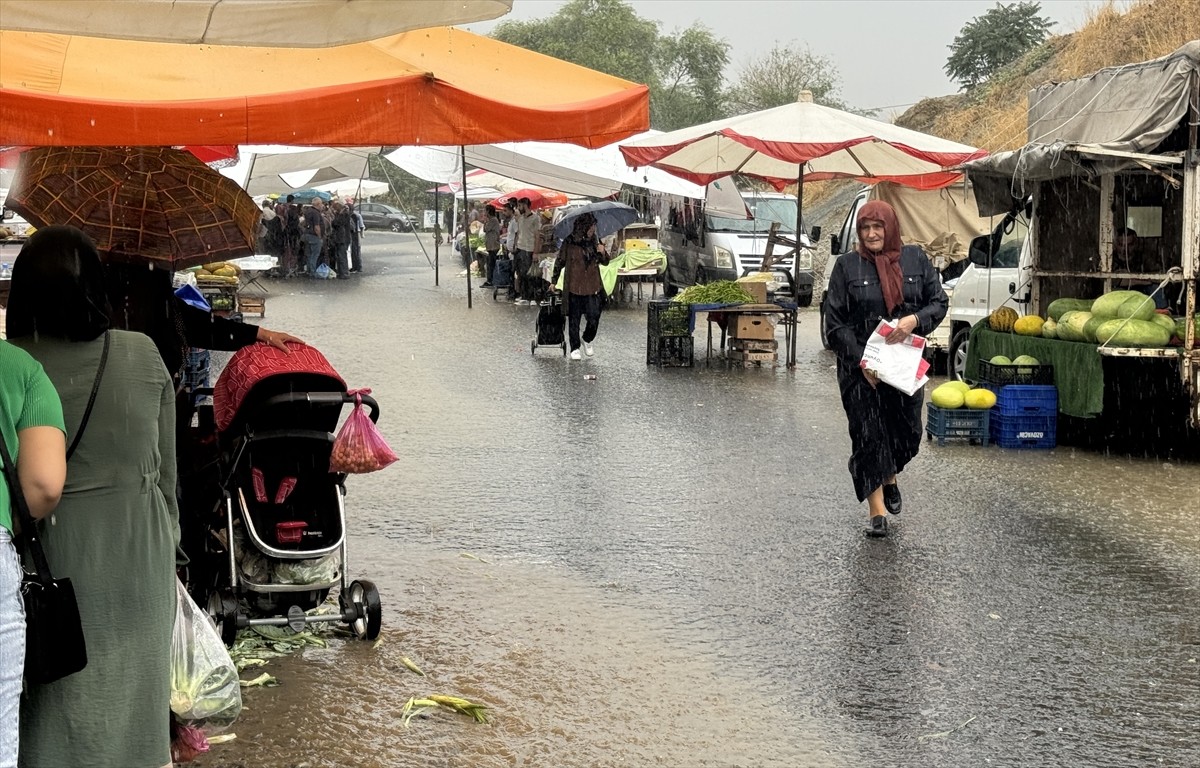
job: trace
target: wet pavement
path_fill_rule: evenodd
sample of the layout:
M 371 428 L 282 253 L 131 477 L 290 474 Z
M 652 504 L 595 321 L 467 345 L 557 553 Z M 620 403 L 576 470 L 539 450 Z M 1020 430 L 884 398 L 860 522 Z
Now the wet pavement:
M 570 363 L 556 350 L 529 351 L 537 308 L 498 303 L 478 288 L 470 311 L 457 257 L 442 251 L 441 288 L 412 235 L 370 232 L 364 255 L 366 272 L 352 281 L 273 281 L 264 325 L 293 332 L 321 349 L 352 387 L 370 386 L 382 407 L 380 427 L 401 459 L 384 472 L 349 479 L 350 575 L 375 580 L 383 594 L 384 628 L 379 646 L 344 639 L 268 666 L 282 686 L 248 691 L 235 742 L 214 746 L 200 766 L 947 766 L 1200 766 L 1200 531 L 1195 520 L 1200 466 L 1108 457 L 1064 448 L 1042 453 L 927 443 L 901 480 L 906 506 L 887 541 L 867 540 L 846 467 L 849 444 L 829 353 L 817 341 L 815 311 L 803 313 L 797 369 L 656 369 L 645 366 L 645 307 L 634 304 L 605 312 L 593 359 Z M 490 725 L 447 713 L 400 723 L 409 696 L 457 694 L 489 706 Z M 426 679 L 404 669 L 402 655 L 417 661 Z M 703 359 L 703 329 L 697 329 L 697 356 Z

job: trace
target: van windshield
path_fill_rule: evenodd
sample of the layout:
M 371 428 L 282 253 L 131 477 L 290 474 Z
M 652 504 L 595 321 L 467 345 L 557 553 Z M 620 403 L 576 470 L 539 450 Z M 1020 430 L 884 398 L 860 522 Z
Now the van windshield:
M 744 199 L 754 219 L 738 219 L 719 216 L 706 216 L 707 227 L 709 231 L 719 231 L 753 233 L 766 233 L 774 222 L 780 223 L 778 232 L 791 234 L 795 232 L 797 205 L 794 198 L 759 197 L 755 195 L 745 195 Z

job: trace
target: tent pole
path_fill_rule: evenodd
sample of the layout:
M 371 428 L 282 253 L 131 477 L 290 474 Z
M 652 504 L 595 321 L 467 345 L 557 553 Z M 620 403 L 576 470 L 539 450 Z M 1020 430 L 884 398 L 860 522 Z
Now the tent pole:
M 434 184 L 433 192 L 433 283 L 436 287 L 438 283 L 438 249 L 442 244 L 442 204 L 438 198 L 438 187 Z
M 794 267 L 793 271 L 798 275 L 796 268 L 799 260 L 800 237 L 803 232 L 803 221 L 802 217 L 803 209 L 803 162 L 798 167 L 797 211 L 796 234 L 796 251 L 794 255 Z
M 467 250 L 468 254 L 467 277 L 468 309 L 472 309 L 473 303 L 471 277 L 471 259 L 472 253 L 470 247 L 470 231 L 468 223 L 468 200 L 465 149 L 465 145 L 460 145 L 463 197 L 464 246 Z

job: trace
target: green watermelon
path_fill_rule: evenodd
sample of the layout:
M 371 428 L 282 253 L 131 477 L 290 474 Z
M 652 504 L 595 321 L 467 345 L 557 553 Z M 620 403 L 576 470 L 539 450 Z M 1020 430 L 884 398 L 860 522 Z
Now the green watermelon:
M 1127 290 L 1117 290 L 1105 294 L 1094 301 L 1090 310 L 1093 315 L 1109 318 L 1116 318 L 1120 307 L 1126 301 L 1132 298 L 1147 299 L 1146 295 L 1137 291 Z M 1151 300 L 1150 305 L 1153 312 L 1153 304 Z
M 1182 341 L 1186 339 L 1187 320 L 1186 317 L 1179 317 L 1174 320 L 1175 324 L 1174 335 Z M 1193 317 L 1194 325 L 1194 334 L 1197 342 L 1200 342 L 1200 314 Z
M 1163 347 L 1169 344 L 1171 333 L 1157 323 L 1133 319 L 1110 319 L 1101 324 L 1096 330 L 1097 341 L 1116 347 Z
M 1093 304 L 1093 300 L 1078 299 L 1070 298 L 1060 298 L 1051 302 L 1048 306 L 1046 311 L 1047 317 L 1057 322 L 1061 320 L 1062 315 L 1069 311 L 1090 311 Z
M 1060 318 L 1056 330 L 1058 339 L 1073 341 L 1085 341 L 1084 328 L 1092 316 L 1092 312 L 1082 311 L 1069 311 Z
M 1052 339 L 1057 338 L 1057 322 L 1053 319 L 1047 319 L 1042 327 L 1042 337 Z
M 1127 300 L 1118 307 L 1117 317 L 1122 318 L 1131 317 L 1135 319 L 1148 321 L 1155 313 L 1155 303 L 1153 298 L 1144 294 L 1140 294 Z
M 1096 330 L 1102 322 L 1106 322 L 1108 318 L 1100 317 L 1093 314 L 1084 325 L 1082 329 L 1082 333 L 1085 341 L 1096 343 Z
M 1175 334 L 1176 322 L 1168 315 L 1156 312 L 1148 319 L 1152 322 L 1161 326 L 1169 332 Z

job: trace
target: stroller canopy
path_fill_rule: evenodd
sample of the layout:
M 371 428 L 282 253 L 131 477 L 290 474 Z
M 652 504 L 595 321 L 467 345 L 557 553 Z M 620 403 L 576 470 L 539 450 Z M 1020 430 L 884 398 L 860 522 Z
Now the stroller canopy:
M 230 428 L 243 408 L 253 409 L 255 398 L 246 398 L 259 383 L 276 377 L 287 377 L 294 381 L 294 391 L 346 392 L 344 381 L 322 354 L 313 347 L 298 343 L 288 343 L 289 354 L 266 343 L 256 343 L 235 352 L 218 379 L 213 391 L 214 413 L 218 430 L 223 432 Z

